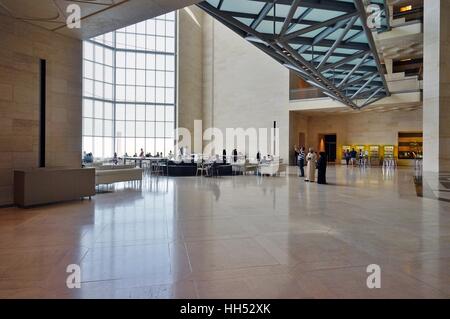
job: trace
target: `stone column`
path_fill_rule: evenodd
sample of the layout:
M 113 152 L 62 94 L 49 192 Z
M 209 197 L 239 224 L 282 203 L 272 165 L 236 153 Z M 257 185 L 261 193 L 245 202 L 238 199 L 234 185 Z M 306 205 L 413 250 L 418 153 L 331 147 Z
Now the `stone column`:
M 450 11 L 450 1 L 446 0 L 433 0 L 431 1 L 424 1 L 424 82 L 423 113 L 424 147 L 424 171 L 436 173 L 450 172 L 450 20 L 447 18 Z

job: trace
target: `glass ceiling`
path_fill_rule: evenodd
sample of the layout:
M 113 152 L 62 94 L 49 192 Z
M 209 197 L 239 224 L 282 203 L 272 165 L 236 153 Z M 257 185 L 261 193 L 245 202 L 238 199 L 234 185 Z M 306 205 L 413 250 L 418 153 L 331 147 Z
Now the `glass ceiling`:
M 389 95 L 382 68 L 380 64 L 371 32 L 381 32 L 389 28 L 386 0 L 208 0 L 198 4 L 198 6 L 303 78 L 309 83 L 319 88 L 327 95 L 355 109 L 361 108 Z M 373 11 L 379 7 L 380 11 Z

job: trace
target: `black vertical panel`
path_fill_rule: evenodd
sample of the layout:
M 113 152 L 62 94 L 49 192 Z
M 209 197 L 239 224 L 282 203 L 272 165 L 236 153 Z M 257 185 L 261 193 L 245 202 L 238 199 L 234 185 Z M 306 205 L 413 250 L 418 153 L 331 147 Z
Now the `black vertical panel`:
M 277 121 L 274 121 L 273 123 L 274 133 L 273 131 L 274 137 L 274 143 L 273 141 L 274 145 L 273 154 L 275 157 L 276 153 L 275 155 L 276 149 L 276 135 Z
M 40 112 L 39 133 L 39 167 L 45 167 L 46 161 L 45 157 L 46 135 L 46 60 L 40 59 L 40 80 L 39 84 L 40 88 Z

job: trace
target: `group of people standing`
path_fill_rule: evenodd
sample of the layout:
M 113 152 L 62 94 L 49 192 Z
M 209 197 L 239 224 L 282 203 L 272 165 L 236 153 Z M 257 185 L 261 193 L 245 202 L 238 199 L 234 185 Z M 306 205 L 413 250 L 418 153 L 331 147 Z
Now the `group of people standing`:
M 318 172 L 317 184 L 326 184 L 326 174 L 327 160 L 325 152 L 320 152 L 319 155 L 310 147 L 308 153 L 305 152 L 305 147 L 298 148 L 296 146 L 294 150 L 296 160 L 300 170 L 300 177 L 305 177 L 305 182 L 315 182 L 316 170 L 317 168 Z M 306 167 L 306 176 L 305 173 L 305 165 Z
M 358 165 L 361 166 L 366 166 L 368 158 L 368 154 L 367 150 L 365 153 L 361 148 L 358 153 L 354 148 L 350 151 L 351 150 L 346 150 L 344 153 L 344 157 L 346 161 L 346 164 L 348 167 L 350 163 L 352 165 L 350 166 L 355 166 L 357 163 L 357 157 L 358 159 Z

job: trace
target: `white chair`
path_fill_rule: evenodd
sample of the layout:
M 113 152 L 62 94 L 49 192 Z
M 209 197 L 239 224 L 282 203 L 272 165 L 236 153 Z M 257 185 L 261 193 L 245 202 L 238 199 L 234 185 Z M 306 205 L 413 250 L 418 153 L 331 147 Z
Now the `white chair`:
M 198 176 L 199 171 L 202 177 L 204 171 L 206 176 L 208 172 L 207 170 L 207 167 L 204 162 L 203 160 L 198 160 L 197 163 L 197 167 L 196 176 Z

